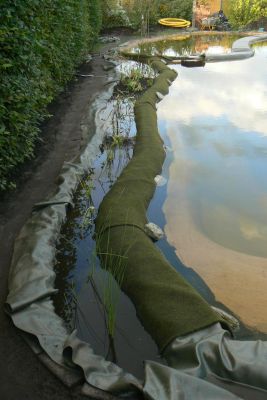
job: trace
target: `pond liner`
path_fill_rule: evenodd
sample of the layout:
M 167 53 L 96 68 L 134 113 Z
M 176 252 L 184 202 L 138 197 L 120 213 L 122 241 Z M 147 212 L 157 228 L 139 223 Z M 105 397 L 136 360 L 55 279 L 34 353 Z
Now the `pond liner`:
M 150 334 L 157 344 L 161 353 L 174 338 L 194 332 L 220 321 L 220 317 L 189 283 L 172 267 L 145 232 L 145 226 L 147 222 L 146 211 L 156 188 L 155 177 L 160 174 L 165 157 L 163 143 L 158 131 L 157 122 L 156 104 L 159 100 L 157 93 L 164 95 L 168 94 L 169 82 L 176 78 L 177 73 L 165 65 L 162 61 L 154 59 L 149 65 L 160 74 L 155 80 L 153 86 L 146 91 L 135 104 L 135 118 L 137 133 L 133 156 L 131 160 L 101 203 L 96 221 L 96 229 L 97 247 L 103 266 L 116 276 L 115 270 L 120 257 L 124 257 L 124 276 L 121 289 L 129 296 L 135 306 L 137 314 L 144 327 Z
M 79 184 L 82 177 L 92 166 L 107 128 L 107 122 L 102 120 L 102 115 L 113 92 L 114 84 L 94 101 L 94 105 L 86 118 L 96 118 L 96 133 L 86 147 L 84 151 L 71 162 L 64 163 L 58 179 L 58 184 L 56 192 L 43 202 L 36 204 L 31 215 L 19 233 L 15 241 L 8 282 L 8 294 L 4 309 L 11 318 L 15 326 L 23 333 L 23 337 L 42 363 L 68 387 L 83 384 L 85 395 L 97 397 L 104 400 L 113 397 L 103 392 L 104 390 L 116 393 L 123 391 L 131 391 L 133 386 L 142 391 L 141 384 L 136 378 L 124 371 L 118 366 L 95 354 L 89 344 L 78 339 L 75 332 L 69 332 L 63 320 L 56 314 L 52 298 L 58 290 L 54 287 L 55 277 L 54 266 L 56 251 L 56 243 L 59 237 L 62 224 L 67 217 L 67 209 L 72 206 L 73 195 Z M 87 121 L 83 121 L 85 127 Z M 84 136 L 88 133 L 84 130 Z
M 61 226 L 67 215 L 67 208 L 72 206 L 73 195 L 84 173 L 91 166 L 99 146 L 103 139 L 104 126 L 99 114 L 106 108 L 106 100 L 110 98 L 112 87 L 96 101 L 98 123 L 97 132 L 83 153 L 70 163 L 65 163 L 59 176 L 57 192 L 46 201 L 36 205 L 35 210 L 20 232 L 15 243 L 8 285 L 9 293 L 6 301 L 5 310 L 11 317 L 15 326 L 25 333 L 24 336 L 39 359 L 44 364 L 69 387 L 83 384 L 82 393 L 88 396 L 103 399 L 115 398 L 104 391 L 110 392 L 114 394 L 137 392 L 144 393 L 146 398 L 158 400 L 169 399 L 178 399 L 176 391 L 173 395 L 167 393 L 163 396 L 155 390 L 165 375 L 176 377 L 177 373 L 168 367 L 159 376 L 155 377 L 155 368 L 164 369 L 163 365 L 145 362 L 145 384 L 113 363 L 94 353 L 90 344 L 82 341 L 76 337 L 76 332 L 69 333 L 64 322 L 55 312 L 52 296 L 58 290 L 54 288 L 55 273 L 53 269 L 56 249 L 56 242 L 59 236 Z M 151 126 L 147 126 L 140 119 L 137 123 L 139 133 L 141 128 L 144 134 L 141 140 L 137 144 L 135 152 L 140 148 L 143 140 L 146 154 L 151 153 L 153 160 L 147 167 L 148 175 L 139 181 L 150 188 L 139 205 L 145 210 L 155 188 L 155 183 L 151 183 L 160 167 L 158 163 L 157 156 L 163 163 L 164 155 L 161 138 L 156 134 L 153 140 L 153 145 L 148 146 Z M 181 298 L 180 308 L 184 303 L 186 299 L 195 300 L 202 304 L 196 311 L 206 315 L 204 326 L 219 319 L 196 292 L 191 295 L 191 288 L 185 281 L 180 280 L 181 288 L 190 288 L 184 292 L 186 298 Z M 136 115 L 147 109 L 147 104 L 154 114 L 149 123 L 153 122 L 153 132 L 157 133 L 156 103 L 158 96 L 154 93 L 153 88 L 141 98 L 145 101 L 136 107 Z M 161 87 L 155 90 L 165 95 L 168 91 L 168 81 L 173 80 L 175 73 L 157 61 L 153 66 L 161 73 L 155 83 L 159 82 Z M 136 244 L 146 241 L 152 243 L 144 232 L 142 222 L 146 217 L 142 217 L 136 221 L 136 229 L 130 225 L 123 229 L 134 230 L 134 235 L 138 240 L 139 234 L 143 235 Z M 156 249 L 155 265 L 162 260 L 166 265 L 166 273 L 173 277 L 174 270 Z M 101 236 L 104 240 L 110 226 L 103 224 L 106 229 Z M 138 294 L 135 289 L 137 301 L 143 291 L 141 287 Z M 140 175 L 142 171 L 134 168 L 134 172 Z M 147 162 L 140 156 L 144 168 Z M 119 222 L 125 223 L 124 213 Z M 133 179 L 134 186 L 138 189 L 136 179 Z M 128 284 L 129 291 L 132 286 L 130 278 Z M 151 305 L 151 298 L 148 298 L 148 309 Z M 163 345 L 169 341 L 169 333 L 167 340 L 163 339 Z M 143 304 L 144 314 L 146 314 L 146 305 Z M 162 273 L 156 268 L 153 273 Z M 171 285 L 169 297 L 173 294 Z M 206 399 L 215 399 L 207 395 Z M 162 339 L 159 335 L 159 346 Z M 207 387 L 206 395 L 210 391 Z M 153 147 L 157 153 L 152 152 Z M 132 270 L 133 279 L 135 274 Z M 166 78 L 166 83 L 162 78 Z

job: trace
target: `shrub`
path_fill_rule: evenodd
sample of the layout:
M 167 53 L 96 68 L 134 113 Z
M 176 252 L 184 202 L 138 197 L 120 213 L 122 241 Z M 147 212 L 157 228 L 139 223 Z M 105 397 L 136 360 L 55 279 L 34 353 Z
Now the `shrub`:
M 159 16 L 162 18 L 166 17 L 179 18 L 183 18 L 189 20 L 191 20 L 192 16 L 193 0 L 173 0 L 169 1 L 161 1 L 160 4 L 161 2 L 159 9 Z
M 127 27 L 131 25 L 130 22 L 129 18 L 125 9 L 119 4 L 117 0 L 102 0 L 103 25 L 106 28 L 123 27 Z
M 156 23 L 158 16 L 158 12 L 160 1 L 158 0 L 123 0 L 122 2 L 123 6 L 127 12 L 128 16 L 129 16 L 130 22 L 135 28 L 140 28 L 143 20 L 149 18 L 149 23 Z
M 229 20 L 231 24 L 234 29 L 241 29 L 245 27 L 251 23 L 257 21 L 262 17 L 267 16 L 267 0 L 231 0 L 229 10 Z
M 80 63 L 87 51 L 91 48 L 100 27 L 100 5 L 98 0 L 6 0 L 1 5 L 0 16 L 1 20 L 0 35 L 0 164 L 0 190 L 12 187 L 14 183 L 10 182 L 10 173 L 18 166 L 33 155 L 35 141 L 38 135 L 40 122 L 47 116 L 46 107 L 72 76 L 76 65 Z
M 130 19 L 131 24 L 135 27 L 140 27 L 142 23 L 142 18 L 149 19 L 149 24 L 156 24 L 159 18 L 168 17 L 183 18 L 191 20 L 193 4 L 193 0 L 122 0 L 123 7 L 125 8 Z

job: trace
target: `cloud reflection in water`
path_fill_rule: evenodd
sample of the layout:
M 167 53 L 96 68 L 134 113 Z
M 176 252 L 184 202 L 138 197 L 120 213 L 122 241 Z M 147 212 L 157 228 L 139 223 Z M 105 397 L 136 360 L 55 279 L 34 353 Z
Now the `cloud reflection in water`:
M 186 265 L 194 268 L 205 280 L 220 302 L 224 303 L 243 319 L 245 323 L 267 333 L 266 296 L 267 278 L 267 111 L 267 77 L 266 70 L 267 46 L 256 48 L 256 57 L 247 60 L 212 64 L 206 64 L 205 68 L 191 69 L 177 67 L 179 76 L 172 86 L 170 94 L 160 104 L 158 111 L 160 126 L 165 126 L 162 136 L 167 135 L 174 151 L 169 173 L 168 193 L 164 206 L 166 221 L 166 231 L 169 242 L 175 246 L 178 255 Z

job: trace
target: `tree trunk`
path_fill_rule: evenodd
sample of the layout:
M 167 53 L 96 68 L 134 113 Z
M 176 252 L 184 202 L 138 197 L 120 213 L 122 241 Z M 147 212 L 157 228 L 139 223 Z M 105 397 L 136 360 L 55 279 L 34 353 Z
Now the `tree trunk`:
M 196 16 L 196 10 L 197 0 L 193 0 L 193 4 L 192 17 L 192 28 L 195 28 Z

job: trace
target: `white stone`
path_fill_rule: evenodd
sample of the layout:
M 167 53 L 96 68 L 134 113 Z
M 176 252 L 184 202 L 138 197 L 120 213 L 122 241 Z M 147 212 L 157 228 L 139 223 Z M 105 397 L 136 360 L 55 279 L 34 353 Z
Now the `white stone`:
M 170 146 L 166 145 L 162 146 L 164 147 L 165 152 L 173 152 L 173 150 Z
M 160 227 L 155 224 L 150 222 L 145 225 L 145 231 L 148 236 L 155 241 L 157 241 L 163 238 L 164 237 L 164 233 Z
M 157 175 L 154 179 L 155 182 L 157 186 L 164 186 L 166 184 L 167 180 L 166 178 L 165 178 L 161 175 Z

